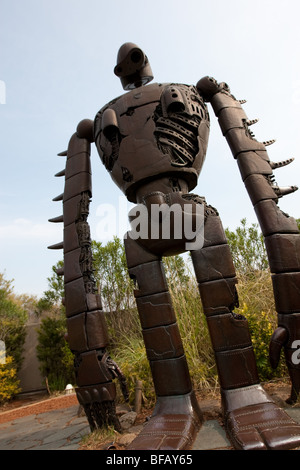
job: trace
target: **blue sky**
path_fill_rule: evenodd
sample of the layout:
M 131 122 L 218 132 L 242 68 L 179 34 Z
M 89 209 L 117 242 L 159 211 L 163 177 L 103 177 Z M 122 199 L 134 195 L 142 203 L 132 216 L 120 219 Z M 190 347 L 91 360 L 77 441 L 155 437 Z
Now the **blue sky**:
M 299 28 L 300 0 L 254 0 L 250 1 L 238 0 L 154 0 L 150 2 L 133 0 L 84 0 L 0 0 L 0 107 L 0 272 L 5 272 L 6 279 L 14 279 L 15 292 L 40 296 L 48 288 L 47 277 L 51 275 L 51 268 L 61 257 L 61 252 L 47 250 L 47 246 L 62 240 L 62 226 L 48 223 L 48 219 L 62 213 L 61 204 L 52 202 L 52 198 L 63 191 L 63 179 L 53 177 L 64 165 L 64 159 L 56 154 L 64 150 L 79 121 L 84 118 L 92 118 L 104 104 L 124 92 L 118 78 L 113 74 L 118 48 L 129 40 L 139 45 L 148 55 L 156 82 L 178 82 L 194 84 L 203 76 L 210 75 L 229 84 L 232 92 L 238 99 L 247 99 L 244 109 L 250 119 L 259 118 L 259 123 L 252 128 L 258 141 L 276 139 L 276 143 L 268 148 L 270 158 L 275 161 L 295 157 L 293 164 L 276 172 L 276 180 L 281 185 L 300 185 L 300 65 L 299 58 L 300 36 Z M 205 165 L 195 192 L 206 197 L 208 203 L 218 208 L 225 227 L 236 228 L 243 216 L 251 223 L 257 221 L 234 160 L 211 110 L 211 137 Z M 92 154 L 93 180 L 93 198 L 90 221 L 93 238 L 100 240 L 101 204 L 111 204 L 124 221 L 126 203 L 101 164 L 95 149 Z M 300 191 L 280 200 L 279 208 L 296 217 L 300 217 Z M 122 235 L 122 228 L 116 226 L 116 234 Z

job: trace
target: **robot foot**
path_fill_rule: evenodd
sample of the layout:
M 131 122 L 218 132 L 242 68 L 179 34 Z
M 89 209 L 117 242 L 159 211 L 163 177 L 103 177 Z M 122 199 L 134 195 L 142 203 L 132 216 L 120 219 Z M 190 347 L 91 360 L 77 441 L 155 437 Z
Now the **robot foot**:
M 300 448 L 300 424 L 291 419 L 287 413 L 272 401 L 259 384 L 239 389 L 222 391 L 222 395 L 226 432 L 233 446 L 237 450 L 286 450 Z
M 145 426 L 141 433 L 135 438 L 128 448 L 128 450 L 187 450 L 191 448 L 197 433 L 201 426 L 202 420 L 202 415 L 199 407 L 193 392 L 186 395 L 163 397 L 159 397 L 153 413 L 149 421 Z

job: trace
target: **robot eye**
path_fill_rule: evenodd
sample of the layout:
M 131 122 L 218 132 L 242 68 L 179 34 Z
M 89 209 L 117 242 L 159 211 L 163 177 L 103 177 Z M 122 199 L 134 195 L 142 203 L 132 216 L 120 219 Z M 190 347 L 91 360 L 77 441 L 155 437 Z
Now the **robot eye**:
M 134 51 L 133 53 L 132 51 L 131 58 L 132 62 L 136 63 L 140 62 L 140 61 L 142 58 L 142 54 L 138 51 Z

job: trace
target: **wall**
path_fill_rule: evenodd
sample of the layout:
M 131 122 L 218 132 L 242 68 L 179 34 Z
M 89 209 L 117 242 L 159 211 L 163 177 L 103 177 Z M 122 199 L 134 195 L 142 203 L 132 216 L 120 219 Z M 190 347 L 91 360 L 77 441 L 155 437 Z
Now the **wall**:
M 22 390 L 21 393 L 41 391 L 42 390 L 47 390 L 42 376 L 39 369 L 39 362 L 37 358 L 36 352 L 37 340 L 37 330 L 39 326 L 38 322 L 27 324 L 26 329 L 26 340 L 25 340 L 23 357 L 24 357 L 23 363 L 21 369 L 18 374 L 18 378 L 20 379 L 20 386 Z

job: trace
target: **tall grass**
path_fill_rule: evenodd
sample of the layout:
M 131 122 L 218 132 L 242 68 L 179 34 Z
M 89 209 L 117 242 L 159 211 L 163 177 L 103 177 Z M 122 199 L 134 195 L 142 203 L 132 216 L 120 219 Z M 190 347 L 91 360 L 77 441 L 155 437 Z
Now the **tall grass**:
M 277 326 L 277 314 L 274 301 L 271 276 L 268 270 L 258 271 L 250 276 L 244 275 L 240 275 L 238 287 L 240 302 L 240 307 L 235 311 L 247 317 L 259 373 L 261 381 L 268 381 L 274 378 L 282 377 L 288 377 L 288 373 L 282 351 L 282 359 L 277 369 L 273 370 L 270 365 L 269 360 L 269 346 L 272 335 Z
M 172 289 L 171 293 L 178 324 L 182 339 L 185 353 L 194 387 L 198 391 L 216 387 L 217 383 L 217 374 L 215 364 L 213 351 L 211 345 L 209 334 L 201 303 L 197 283 L 192 277 L 184 290 L 180 284 Z
M 196 279 L 191 271 L 183 278 L 176 271 L 176 265 L 172 264 L 172 276 L 168 279 L 173 303 L 194 388 L 198 392 L 206 392 L 218 389 L 218 380 L 214 357 L 208 330 L 200 299 Z M 234 311 L 244 315 L 248 320 L 261 381 L 267 381 L 273 378 L 288 375 L 283 364 L 274 372 L 271 368 L 268 361 L 268 350 L 270 338 L 276 326 L 277 316 L 275 309 L 270 275 L 268 271 L 260 271 L 250 276 L 245 275 L 239 276 L 238 291 L 241 306 Z M 112 340 L 110 351 L 112 356 L 127 377 L 131 400 L 133 400 L 136 380 L 143 380 L 144 402 L 149 405 L 153 404 L 155 397 L 150 368 L 148 362 L 141 332 L 137 310 L 132 309 L 125 312 L 116 312 L 108 317 L 108 321 Z

